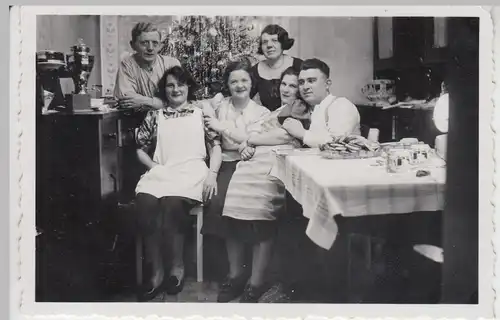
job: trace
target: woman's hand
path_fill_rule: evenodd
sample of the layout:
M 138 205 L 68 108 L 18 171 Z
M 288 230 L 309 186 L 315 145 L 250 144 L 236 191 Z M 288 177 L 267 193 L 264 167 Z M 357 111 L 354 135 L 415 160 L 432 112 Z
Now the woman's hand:
M 213 117 L 208 116 L 204 116 L 204 122 L 206 127 L 220 133 L 224 130 L 224 127 L 221 122 L 217 119 Z
M 217 180 L 216 182 L 217 177 L 217 173 L 210 171 L 204 182 L 203 190 L 202 197 L 203 195 L 203 200 L 206 204 L 211 198 L 217 194 Z
M 243 161 L 247 161 L 251 159 L 255 153 L 255 148 L 253 147 L 248 146 L 244 148 L 240 153 L 241 158 Z
M 222 102 L 224 98 L 223 94 L 221 93 L 217 93 L 213 98 L 209 100 L 211 105 L 214 110 L 217 110 Z

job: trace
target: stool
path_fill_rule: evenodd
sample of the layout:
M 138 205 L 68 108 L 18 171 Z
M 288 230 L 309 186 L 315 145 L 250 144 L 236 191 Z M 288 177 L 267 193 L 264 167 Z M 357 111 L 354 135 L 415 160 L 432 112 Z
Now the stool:
M 200 205 L 193 208 L 189 213 L 197 217 L 196 228 L 195 240 L 196 246 L 195 246 L 197 269 L 197 282 L 203 282 L 203 236 L 201 233 L 201 229 L 203 225 L 203 207 L 204 206 Z M 137 286 L 140 287 L 143 281 L 143 261 L 144 257 L 143 252 L 143 238 L 139 234 L 136 238 L 136 272 Z

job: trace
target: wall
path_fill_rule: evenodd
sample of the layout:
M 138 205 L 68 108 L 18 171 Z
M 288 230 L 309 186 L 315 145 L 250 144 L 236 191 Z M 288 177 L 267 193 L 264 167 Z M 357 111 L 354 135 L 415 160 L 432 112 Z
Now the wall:
M 268 23 L 278 23 L 288 30 L 291 37 L 297 39 L 294 46 L 288 53 L 303 59 L 317 57 L 328 63 L 331 69 L 331 77 L 332 81 L 331 92 L 336 95 L 344 96 L 356 103 L 363 103 L 367 101 L 360 91 L 363 86 L 373 78 L 373 19 L 368 17 L 259 17 L 261 29 Z M 130 32 L 134 24 L 139 21 L 150 21 L 159 25 L 161 29 L 167 29 L 172 20 L 171 16 L 120 16 L 116 19 L 118 43 L 118 53 L 112 59 L 131 51 L 129 46 Z
M 372 78 L 373 68 L 372 17 L 261 17 L 262 26 L 271 22 L 278 23 L 285 27 L 296 40 L 294 47 L 289 51 L 290 54 L 304 59 L 314 57 L 322 59 L 330 65 L 332 82 L 331 90 L 333 94 L 345 96 L 356 103 L 366 102 L 359 89 Z M 91 48 L 96 60 L 93 71 L 90 77 L 89 85 L 103 83 L 101 75 L 101 28 L 99 16 L 37 16 L 37 50 L 50 49 L 66 52 L 70 52 L 70 48 L 80 36 Z M 116 16 L 116 31 L 117 43 L 113 45 L 112 50 L 117 52 L 117 58 L 125 52 L 131 51 L 129 45 L 131 28 L 138 21 L 151 21 L 160 25 L 161 29 L 166 29 L 173 18 L 169 16 Z M 72 84 L 70 80 L 65 90 L 71 90 Z
M 90 48 L 95 60 L 93 69 L 89 79 L 89 86 L 96 84 L 101 84 L 101 63 L 100 59 L 101 55 L 100 45 L 99 16 L 81 15 L 39 15 L 37 18 L 37 41 L 36 45 L 37 51 L 42 50 L 53 50 L 67 53 L 71 53 L 71 48 L 77 41 L 81 37 Z M 71 79 L 63 79 L 62 84 L 64 93 L 70 93 L 73 89 L 73 84 Z
M 172 16 L 145 16 L 140 15 L 136 16 L 119 16 L 118 23 L 118 51 L 122 54 L 125 52 L 133 52 L 130 46 L 131 36 L 131 32 L 136 23 L 145 21 L 153 23 L 161 30 L 167 30 L 172 22 Z
M 373 79 L 373 18 L 369 17 L 299 17 L 290 19 L 289 30 L 290 36 L 295 38 L 295 44 L 289 53 L 303 59 L 315 57 L 324 61 L 330 66 L 332 83 L 331 90 L 332 94 L 346 97 L 355 103 L 363 103 L 368 101 L 361 93 L 361 88 L 369 81 Z

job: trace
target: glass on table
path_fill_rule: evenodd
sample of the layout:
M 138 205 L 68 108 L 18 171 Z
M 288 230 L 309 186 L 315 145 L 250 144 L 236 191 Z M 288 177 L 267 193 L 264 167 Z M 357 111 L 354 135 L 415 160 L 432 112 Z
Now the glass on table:
M 407 149 L 393 149 L 388 151 L 387 156 L 387 171 L 391 173 L 396 173 L 408 171 L 412 168 L 411 152 Z

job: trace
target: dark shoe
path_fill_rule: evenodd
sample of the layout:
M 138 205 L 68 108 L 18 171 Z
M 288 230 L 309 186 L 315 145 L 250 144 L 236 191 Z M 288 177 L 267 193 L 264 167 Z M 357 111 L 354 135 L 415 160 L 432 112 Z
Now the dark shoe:
M 291 295 L 285 288 L 283 284 L 279 283 L 274 285 L 267 291 L 262 295 L 258 302 L 261 303 L 287 303 L 291 301 Z
M 164 282 L 157 287 L 153 287 L 153 285 L 151 284 L 144 285 L 141 289 L 139 294 L 138 297 L 138 301 L 141 302 L 145 302 L 153 300 L 158 294 L 164 290 Z
M 245 287 L 245 288 L 244 292 L 239 301 L 239 302 L 244 303 L 257 303 L 262 295 L 265 291 L 263 287 L 264 286 L 256 287 L 249 284 Z
M 183 290 L 184 284 L 184 278 L 180 280 L 175 276 L 172 275 L 167 279 L 165 283 L 166 293 L 169 295 L 175 295 L 179 293 Z
M 234 279 L 228 278 L 220 285 L 219 291 L 217 299 L 217 302 L 229 302 L 233 300 L 242 294 L 244 290 L 246 283 L 246 279 L 242 276 Z

